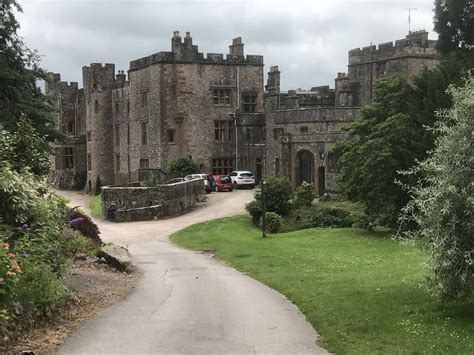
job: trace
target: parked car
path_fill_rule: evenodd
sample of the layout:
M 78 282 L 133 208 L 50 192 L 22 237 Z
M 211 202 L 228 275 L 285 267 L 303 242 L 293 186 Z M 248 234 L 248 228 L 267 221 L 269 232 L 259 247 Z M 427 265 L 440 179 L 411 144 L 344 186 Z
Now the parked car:
M 177 177 L 179 178 L 174 178 L 167 181 L 166 184 L 172 184 L 181 182 L 185 181 L 185 179 L 181 177 Z
M 225 190 L 232 191 L 233 191 L 234 187 L 232 181 L 230 177 L 226 175 L 214 175 L 215 185 L 215 191 L 217 192 Z
M 243 187 L 255 188 L 255 179 L 253 174 L 249 171 L 232 171 L 229 175 L 231 179 L 235 189 Z
M 202 179 L 204 183 L 204 188 L 206 193 L 210 193 L 211 191 L 215 190 L 215 183 L 214 179 L 212 175 L 202 174 L 192 174 L 184 177 L 184 180 L 189 180 Z

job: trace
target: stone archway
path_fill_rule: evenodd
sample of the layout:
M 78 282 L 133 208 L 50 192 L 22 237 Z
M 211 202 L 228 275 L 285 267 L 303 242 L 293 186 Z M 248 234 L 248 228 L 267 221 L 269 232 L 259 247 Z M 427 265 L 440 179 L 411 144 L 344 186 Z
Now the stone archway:
M 297 158 L 299 170 L 298 168 L 298 181 L 297 179 L 298 186 L 302 184 L 304 180 L 309 183 L 314 184 L 314 154 L 307 150 L 303 150 L 298 153 Z

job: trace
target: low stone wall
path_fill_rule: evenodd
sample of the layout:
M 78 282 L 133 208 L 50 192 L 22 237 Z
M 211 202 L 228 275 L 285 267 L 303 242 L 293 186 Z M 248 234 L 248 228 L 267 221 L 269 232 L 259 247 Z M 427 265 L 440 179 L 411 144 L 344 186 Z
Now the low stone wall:
M 160 185 L 157 187 L 102 187 L 102 210 L 104 218 L 110 220 L 117 222 L 148 220 L 157 219 L 166 216 L 171 216 L 179 214 L 195 205 L 204 193 L 204 185 L 202 180 L 193 180 L 167 185 Z
M 56 188 L 60 190 L 83 190 L 86 183 L 86 172 L 77 172 L 73 170 L 50 170 L 47 179 L 47 183 Z

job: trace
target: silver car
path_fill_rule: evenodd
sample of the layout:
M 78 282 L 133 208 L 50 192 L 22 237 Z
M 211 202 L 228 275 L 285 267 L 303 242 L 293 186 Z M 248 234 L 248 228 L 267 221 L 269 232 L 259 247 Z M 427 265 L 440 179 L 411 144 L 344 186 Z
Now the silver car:
M 255 178 L 253 174 L 249 171 L 233 171 L 228 175 L 230 176 L 235 189 L 244 187 L 253 188 L 255 187 Z

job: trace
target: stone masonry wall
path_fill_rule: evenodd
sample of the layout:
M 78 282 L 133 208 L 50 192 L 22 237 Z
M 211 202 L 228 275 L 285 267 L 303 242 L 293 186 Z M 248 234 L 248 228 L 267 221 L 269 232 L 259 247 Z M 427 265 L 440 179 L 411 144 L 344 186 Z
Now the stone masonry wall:
M 188 209 L 193 207 L 204 193 L 204 186 L 202 180 L 193 180 L 174 184 L 166 185 L 160 185 L 156 187 L 102 187 L 102 209 L 104 218 L 110 217 L 109 210 L 114 208 L 114 222 L 120 222 L 157 219 L 166 216 L 171 216 L 179 214 Z

